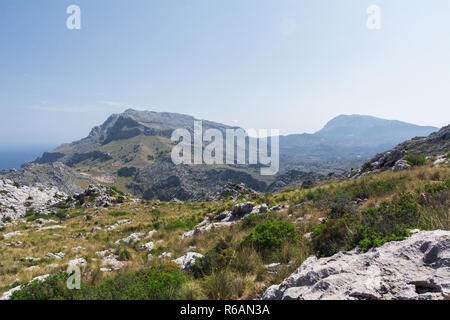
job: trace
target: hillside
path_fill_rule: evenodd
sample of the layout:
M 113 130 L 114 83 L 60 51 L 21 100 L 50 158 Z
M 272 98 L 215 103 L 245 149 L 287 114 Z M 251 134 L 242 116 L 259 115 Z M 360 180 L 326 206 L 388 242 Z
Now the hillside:
M 365 250 L 389 241 L 398 241 L 408 237 L 410 229 L 435 230 L 450 230 L 450 169 L 446 163 L 436 166 L 429 163 L 409 170 L 381 172 L 342 182 L 330 181 L 312 188 L 297 188 L 279 193 L 262 195 L 243 189 L 236 201 L 224 200 L 209 202 L 185 202 L 137 201 L 126 195 L 122 197 L 114 190 L 90 188 L 83 196 L 61 201 L 50 215 L 29 215 L 14 222 L 3 221 L 0 232 L 0 291 L 8 292 L 4 297 L 16 299 L 176 299 L 252 299 L 260 297 L 269 286 L 281 283 L 310 255 L 325 257 L 357 246 Z M 73 291 L 65 289 L 67 264 L 83 269 L 82 289 Z M 105 197 L 110 204 L 107 208 L 97 200 Z M 23 287 L 30 279 L 35 279 L 30 285 Z
M 406 161 L 408 157 L 413 158 L 423 157 L 422 162 L 426 159 L 432 160 L 437 164 L 446 162 L 448 158 L 450 147 L 450 124 L 433 133 L 425 137 L 418 137 L 401 143 L 391 149 L 378 154 L 360 168 L 352 172 L 351 176 L 355 177 L 360 176 L 365 174 L 395 167 L 398 162 Z

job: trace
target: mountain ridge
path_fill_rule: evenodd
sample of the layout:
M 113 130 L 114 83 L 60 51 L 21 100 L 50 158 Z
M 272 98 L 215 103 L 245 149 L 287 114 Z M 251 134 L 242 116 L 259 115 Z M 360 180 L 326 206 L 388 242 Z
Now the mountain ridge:
M 415 133 L 426 133 L 436 128 L 418 126 L 402 122 L 358 115 L 341 115 L 332 119 L 320 130 L 314 134 L 280 136 L 280 172 L 274 176 L 260 176 L 258 166 L 238 165 L 190 166 L 186 165 L 176 166 L 171 162 L 170 156 L 173 143 L 170 138 L 173 130 L 180 128 L 193 132 L 195 117 L 190 115 L 166 112 L 142 111 L 128 108 L 122 113 L 112 114 L 101 125 L 93 127 L 87 137 L 70 143 L 63 144 L 28 163 L 20 171 L 8 175 L 22 183 L 53 181 L 52 185 L 62 184 L 65 192 L 71 193 L 71 189 L 79 191 L 70 180 L 82 181 L 83 185 L 94 182 L 113 184 L 123 190 L 150 199 L 154 198 L 168 200 L 176 198 L 182 200 L 197 200 L 219 193 L 223 185 L 237 180 L 260 192 L 274 192 L 292 184 L 306 181 L 310 184 L 325 178 L 330 173 L 342 174 L 351 168 L 360 166 L 369 158 L 378 152 L 386 150 L 403 140 L 394 136 L 384 140 L 385 135 L 380 128 L 391 127 L 408 127 L 408 132 L 401 135 L 415 136 L 410 131 L 411 127 Z M 216 129 L 223 133 L 228 129 L 240 128 L 202 119 L 203 129 Z M 58 172 L 65 171 L 66 175 L 59 174 L 57 180 L 49 173 L 58 162 Z M 372 136 L 368 137 L 360 132 L 371 128 Z M 349 139 L 347 132 L 354 132 Z M 345 132 L 339 135 L 336 131 Z M 44 171 L 40 166 L 46 166 Z M 33 175 L 39 176 L 33 179 Z

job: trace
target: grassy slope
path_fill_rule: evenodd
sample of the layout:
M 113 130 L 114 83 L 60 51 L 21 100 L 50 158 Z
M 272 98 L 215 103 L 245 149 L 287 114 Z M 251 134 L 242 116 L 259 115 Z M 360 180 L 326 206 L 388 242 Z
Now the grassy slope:
M 216 267 L 211 274 L 188 274 L 183 286 L 172 296 L 177 298 L 250 299 L 258 297 L 269 285 L 280 282 L 297 268 L 302 261 L 317 250 L 308 239 L 308 234 L 333 212 L 337 203 L 338 209 L 349 210 L 356 218 L 367 208 L 376 207 L 384 201 L 392 201 L 402 193 L 411 192 L 425 218 L 419 222 L 424 229 L 450 229 L 449 190 L 440 193 L 432 201 L 423 186 L 445 182 L 450 179 L 450 169 L 422 166 L 410 171 L 394 172 L 389 171 L 365 176 L 356 180 L 340 182 L 333 181 L 313 189 L 294 189 L 271 195 L 261 195 L 247 200 L 270 205 L 283 204 L 290 205 L 289 209 L 250 218 L 233 226 L 220 228 L 183 240 L 179 236 L 184 232 L 190 230 L 207 216 L 212 217 L 225 209 L 230 209 L 235 203 L 229 201 L 188 203 L 170 203 L 155 201 L 124 204 L 121 208 L 99 209 L 74 209 L 69 211 L 70 218 L 61 221 L 62 229 L 39 231 L 34 221 L 5 228 L 0 234 L 16 231 L 23 232 L 22 236 L 0 240 L 0 292 L 30 280 L 35 276 L 64 270 L 68 260 L 83 257 L 89 262 L 83 271 L 83 283 L 94 285 L 102 283 L 108 278 L 114 277 L 115 273 L 99 273 L 100 258 L 94 252 L 112 248 L 123 258 L 129 256 L 121 273 L 133 272 L 144 269 L 154 268 L 165 263 L 157 256 L 164 251 L 169 252 L 176 258 L 191 250 L 204 254 L 214 248 L 219 248 L 213 256 Z M 299 237 L 297 242 L 286 242 L 282 246 L 261 252 L 250 246 L 241 246 L 244 237 L 254 231 L 256 226 L 266 221 L 285 221 L 295 225 Z M 155 248 L 152 252 L 155 258 L 150 262 L 147 258 L 148 252 L 138 250 L 139 246 L 116 245 L 115 241 L 136 232 L 146 232 L 157 229 L 152 239 L 155 243 Z M 130 219 L 131 223 L 110 231 L 88 232 L 94 227 L 106 227 L 122 219 Z M 342 203 L 334 198 L 322 195 L 324 190 L 331 194 L 344 192 L 350 198 L 345 198 Z M 63 260 L 46 259 L 47 252 L 61 252 L 66 253 Z M 272 272 L 263 266 L 273 262 L 282 262 L 276 273 Z M 22 263 L 17 260 L 28 256 L 42 259 L 33 263 Z M 5 242 L 22 241 L 24 245 L 17 247 L 5 247 Z M 362 195 L 368 200 L 355 206 L 353 201 Z M 294 209 L 294 204 L 305 202 L 301 208 Z M 84 234 L 83 238 L 70 239 L 79 233 Z M 84 215 L 92 215 L 92 220 L 84 221 Z M 73 247 L 84 247 L 79 251 L 74 251 Z

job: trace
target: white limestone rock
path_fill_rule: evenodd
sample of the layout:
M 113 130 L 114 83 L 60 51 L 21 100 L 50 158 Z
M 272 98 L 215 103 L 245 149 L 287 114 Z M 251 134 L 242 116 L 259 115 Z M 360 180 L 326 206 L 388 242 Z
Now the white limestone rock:
M 442 299 L 450 293 L 450 231 L 437 230 L 433 231 L 416 231 L 405 241 L 390 242 L 364 253 L 357 249 L 346 252 L 340 252 L 330 257 L 318 259 L 314 257 L 309 258 L 290 276 L 279 285 L 275 285 L 268 288 L 262 297 L 263 300 L 299 299 L 304 300 L 341 299 L 349 300 L 368 299 L 381 299 L 385 300 L 400 299 Z

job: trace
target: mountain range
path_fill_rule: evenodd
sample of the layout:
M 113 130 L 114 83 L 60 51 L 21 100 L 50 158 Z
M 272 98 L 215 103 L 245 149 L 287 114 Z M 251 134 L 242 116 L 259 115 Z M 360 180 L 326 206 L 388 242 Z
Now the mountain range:
M 272 192 L 298 182 L 310 183 L 323 178 L 330 174 L 340 175 L 351 168 L 359 166 L 378 153 L 390 149 L 399 143 L 417 136 L 426 136 L 439 129 L 434 127 L 419 126 L 399 121 L 388 120 L 362 115 L 341 115 L 331 120 L 320 130 L 313 134 L 294 134 L 280 137 L 280 172 L 274 176 L 260 176 L 257 165 L 173 165 L 170 156 L 174 143 L 170 140 L 173 130 L 180 128 L 193 132 L 195 118 L 188 115 L 164 112 L 140 111 L 129 109 L 120 114 L 113 114 L 101 125 L 93 128 L 86 138 L 70 143 L 64 144 L 53 150 L 46 152 L 36 160 L 26 163 L 19 171 L 3 170 L 0 174 L 23 184 L 43 183 L 55 186 L 68 193 L 79 192 L 89 184 L 96 183 L 114 185 L 120 189 L 148 199 L 169 200 L 173 199 L 186 200 L 213 199 L 219 195 L 224 185 L 231 182 L 243 182 L 248 187 L 261 192 Z M 223 133 L 228 129 L 236 129 L 236 127 L 203 120 L 203 129 L 216 129 Z

